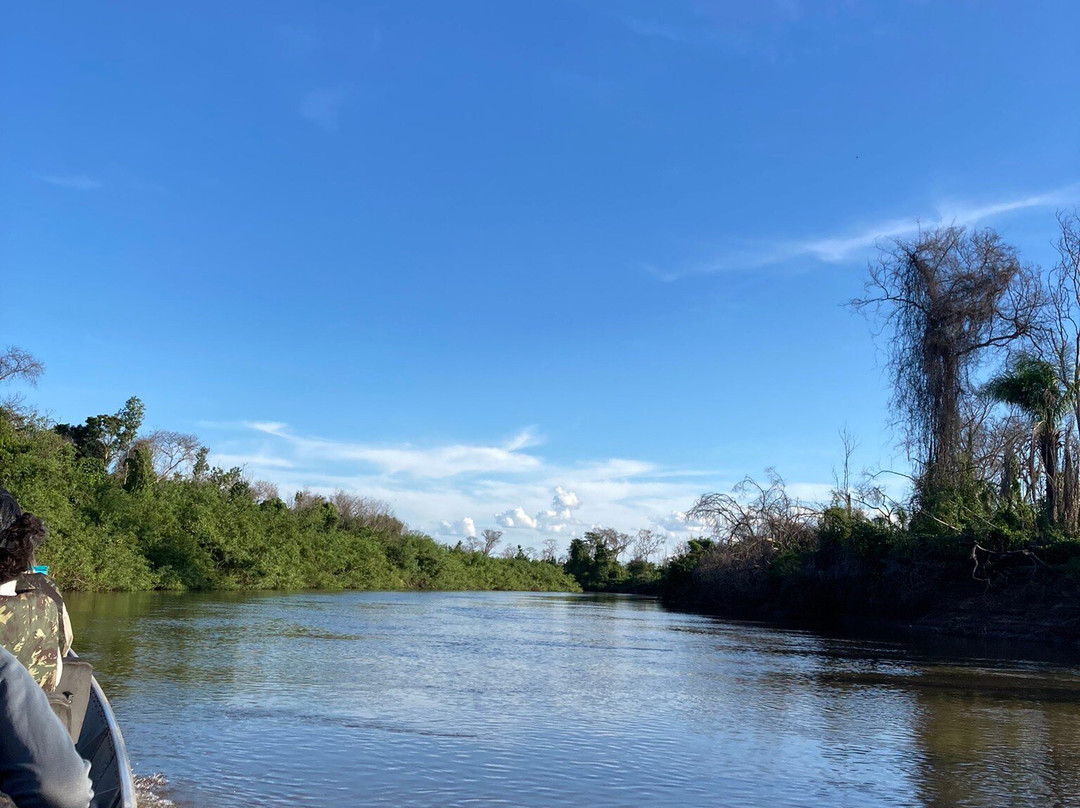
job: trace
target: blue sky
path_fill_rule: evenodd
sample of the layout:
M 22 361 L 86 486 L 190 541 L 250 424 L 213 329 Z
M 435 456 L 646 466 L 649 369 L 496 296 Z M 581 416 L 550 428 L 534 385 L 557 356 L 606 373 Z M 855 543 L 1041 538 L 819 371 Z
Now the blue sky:
M 941 222 L 996 226 L 1032 263 L 1051 263 L 1056 210 L 1080 204 L 1080 9 L 1073 3 L 637 0 L 399 2 L 27 4 L 7 10 L 0 38 L 0 273 L 0 342 L 32 350 L 49 368 L 31 400 L 63 422 L 118 409 L 130 394 L 144 398 L 150 426 L 196 432 L 223 462 L 289 488 L 345 489 L 387 499 L 412 526 L 447 536 L 501 524 L 524 546 L 581 532 L 593 524 L 682 530 L 677 517 L 697 496 L 773 466 L 805 497 L 827 492 L 845 424 L 860 439 L 857 466 L 904 467 L 889 424 L 887 383 L 867 323 L 842 305 L 859 292 L 877 240 Z

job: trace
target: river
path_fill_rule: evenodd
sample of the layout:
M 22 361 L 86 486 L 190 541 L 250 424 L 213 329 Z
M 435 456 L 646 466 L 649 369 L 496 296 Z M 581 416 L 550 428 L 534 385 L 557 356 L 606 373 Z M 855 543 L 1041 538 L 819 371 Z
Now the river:
M 596 806 L 940 806 L 1080 806 L 1080 675 L 1075 654 L 1049 649 L 837 637 L 665 611 L 655 601 L 627 597 L 518 593 L 72 594 L 77 651 L 91 660 L 122 726 L 135 772 L 156 796 L 190 808 L 245 808 L 249 806 Z

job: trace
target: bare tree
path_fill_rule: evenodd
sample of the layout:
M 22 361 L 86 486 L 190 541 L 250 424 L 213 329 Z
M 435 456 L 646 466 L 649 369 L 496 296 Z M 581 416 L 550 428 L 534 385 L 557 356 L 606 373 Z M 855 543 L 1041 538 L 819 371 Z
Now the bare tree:
M 850 514 L 852 510 L 852 496 L 851 459 L 859 443 L 846 425 L 839 431 L 843 452 L 843 462 L 842 469 L 839 473 L 834 469 L 833 475 L 834 479 L 833 501 L 835 506 L 842 507 Z
M 1046 337 L 1033 345 L 1034 349 L 1054 366 L 1060 381 L 1072 400 L 1073 425 L 1080 435 L 1080 339 L 1080 212 L 1074 210 L 1071 214 L 1059 213 L 1058 220 L 1061 234 L 1057 243 L 1058 261 L 1047 274 L 1048 301 L 1044 323 L 1045 329 L 1039 334 Z
M 557 541 L 553 538 L 544 539 L 543 548 L 541 552 L 541 560 L 549 562 L 555 562 L 557 558 Z
M 198 438 L 194 435 L 168 430 L 156 430 L 136 441 L 135 446 L 144 446 L 149 450 L 155 474 L 159 480 L 170 478 L 174 474 L 179 473 L 194 466 L 201 444 Z
M 482 531 L 481 537 L 482 545 L 481 549 L 484 555 L 489 556 L 502 537 L 504 532 L 489 528 Z
M 611 552 L 613 558 L 617 561 L 627 550 L 633 542 L 633 538 L 627 534 L 618 531 L 613 528 L 597 528 L 587 532 L 586 537 L 591 537 L 600 542 Z
M 506 545 L 503 549 L 499 555 L 504 559 L 508 559 L 508 560 L 516 558 L 518 551 L 519 550 L 510 545 Z
M 43 364 L 28 352 L 15 346 L 7 346 L 0 354 L 0 382 L 12 381 L 18 379 L 35 386 L 37 381 L 44 372 L 45 368 Z
M 350 494 L 341 489 L 337 489 L 330 499 L 338 514 L 341 526 L 347 529 L 366 529 L 381 533 L 390 533 L 401 535 L 405 529 L 404 523 L 397 518 L 390 504 L 384 500 Z
M 279 489 L 277 485 L 271 482 L 263 480 L 257 480 L 251 483 L 250 488 L 253 501 L 260 503 L 280 499 Z
M 295 492 L 293 503 L 293 510 L 300 512 L 306 511 L 316 507 L 326 501 L 323 496 L 316 494 L 306 488 Z
M 1005 347 L 1032 331 L 1043 299 L 1033 271 L 1020 263 L 1015 249 L 1004 243 L 994 230 L 968 230 L 961 227 L 947 227 L 921 233 L 916 239 L 895 241 L 871 267 L 866 297 L 852 301 L 855 309 L 878 314 L 893 333 L 888 349 L 894 389 L 893 403 L 907 439 L 909 454 L 919 466 L 928 488 L 950 487 L 967 474 L 963 437 L 965 401 L 973 394 L 972 374 L 985 350 Z
M 737 546 L 747 553 L 747 558 L 761 556 L 763 550 L 781 552 L 790 549 L 803 549 L 812 543 L 820 514 L 820 510 L 804 504 L 788 495 L 782 478 L 770 468 L 767 487 L 748 477 L 735 487 L 731 494 L 715 493 L 703 495 L 687 513 L 689 518 L 699 520 L 712 528 L 714 538 L 722 545 Z
M 662 548 L 666 545 L 666 538 L 650 529 L 641 529 L 637 533 L 633 541 L 633 560 L 647 561 L 653 556 L 660 552 Z
M 476 536 L 470 536 L 465 538 L 465 549 L 469 552 L 480 552 L 482 549 L 482 543 Z

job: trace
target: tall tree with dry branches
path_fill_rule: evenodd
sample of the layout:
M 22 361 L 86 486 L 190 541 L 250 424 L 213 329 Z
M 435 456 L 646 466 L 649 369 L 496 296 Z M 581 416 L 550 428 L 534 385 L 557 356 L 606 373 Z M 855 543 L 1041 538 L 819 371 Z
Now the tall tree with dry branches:
M 907 441 L 909 455 L 919 468 L 921 494 L 957 489 L 970 475 L 963 434 L 975 388 L 973 375 L 989 350 L 1006 348 L 1033 330 L 1043 299 L 1035 272 L 1020 262 L 1016 251 L 993 230 L 944 227 L 921 233 L 912 239 L 893 241 L 871 266 L 866 296 L 851 302 L 856 309 L 878 316 L 884 331 L 889 332 L 888 353 L 893 385 L 893 404 Z

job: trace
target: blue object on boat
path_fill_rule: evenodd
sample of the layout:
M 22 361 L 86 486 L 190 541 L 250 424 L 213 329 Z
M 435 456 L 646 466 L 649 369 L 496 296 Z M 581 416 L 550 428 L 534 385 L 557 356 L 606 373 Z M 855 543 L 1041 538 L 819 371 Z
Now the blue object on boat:
M 49 568 L 47 565 L 34 565 L 33 568 L 33 572 L 37 574 L 48 574 Z

